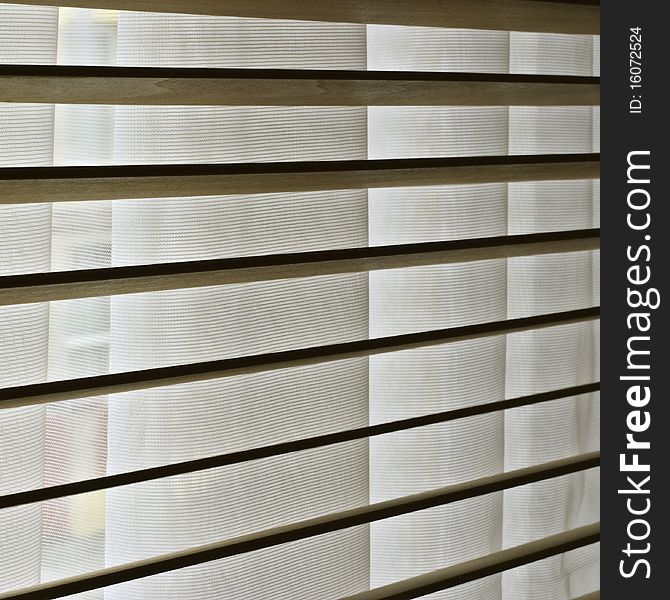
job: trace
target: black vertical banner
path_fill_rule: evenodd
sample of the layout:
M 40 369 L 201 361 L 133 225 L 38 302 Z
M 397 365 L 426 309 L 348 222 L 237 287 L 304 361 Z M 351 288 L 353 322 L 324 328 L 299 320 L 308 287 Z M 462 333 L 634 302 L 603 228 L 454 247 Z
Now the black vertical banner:
M 670 162 L 667 151 L 670 107 L 664 94 L 670 74 L 669 31 L 665 17 L 666 4 L 657 0 L 610 1 L 601 5 L 601 223 L 602 231 L 601 276 L 602 317 L 601 326 L 602 434 L 602 497 L 601 587 L 603 600 L 658 600 L 670 598 L 667 581 L 670 550 L 668 520 L 670 485 L 665 481 L 670 470 L 670 385 L 670 350 L 666 303 L 670 302 L 668 284 L 670 265 L 670 234 L 668 217 Z

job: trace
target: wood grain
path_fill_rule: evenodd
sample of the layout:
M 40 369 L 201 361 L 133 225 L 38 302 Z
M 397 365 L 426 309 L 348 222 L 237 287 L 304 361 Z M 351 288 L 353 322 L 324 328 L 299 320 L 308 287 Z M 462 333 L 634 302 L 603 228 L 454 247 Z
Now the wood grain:
M 598 34 L 600 30 L 599 2 L 591 0 L 548 1 L 544 0 L 343 0 L 318 2 L 313 0 L 51 0 L 17 0 L 18 4 L 61 6 L 214 15 L 319 21 L 423 26 L 579 34 Z
M 599 319 L 600 311 L 599 306 L 583 309 L 527 317 L 375 338 L 277 352 L 123 372 L 11 387 L 0 389 L 0 402 L 5 408 L 35 404 L 39 404 L 161 387 L 317 364 L 409 350 L 546 328 L 588 322 Z
M 599 78 L 579 77 L 442 73 L 228 69 L 199 69 L 7 65 L 0 67 L 0 102 L 125 105 L 319 106 L 537 106 L 600 105 Z
M 0 204 L 131 199 L 140 198 L 188 197 L 285 192 L 302 192 L 330 190 L 526 181 L 584 179 L 599 178 L 599 155 L 582 155 L 554 155 L 350 161 L 326 161 L 310 163 L 265 163 L 202 165 L 124 166 L 43 168 L 21 167 L 0 169 Z
M 449 241 L 298 253 L 132 266 L 8 276 L 0 277 L 0 306 L 90 297 L 115 295 L 308 277 L 443 264 L 458 263 L 533 255 L 593 250 L 599 248 L 599 230 L 581 230 Z
M 600 538 L 600 523 L 595 523 L 566 531 L 518 546 L 514 546 L 461 563 L 429 572 L 424 574 L 342 598 L 339 600 L 408 600 L 425 596 L 439 591 L 449 589 L 479 579 L 553 556 L 559 555 L 577 548 L 597 543 Z
M 509 471 L 380 502 L 352 508 L 231 538 L 76 575 L 11 591 L 0 593 L 0 600 L 47 600 L 117 584 L 227 557 L 239 555 L 352 527 L 488 494 L 597 467 L 600 463 L 600 453 L 590 452 L 516 470 Z M 432 591 L 448 588 L 597 542 L 600 537 L 600 523 L 593 523 L 521 545 L 512 547 L 471 560 L 351 596 L 344 600 L 398 600 L 422 596 Z

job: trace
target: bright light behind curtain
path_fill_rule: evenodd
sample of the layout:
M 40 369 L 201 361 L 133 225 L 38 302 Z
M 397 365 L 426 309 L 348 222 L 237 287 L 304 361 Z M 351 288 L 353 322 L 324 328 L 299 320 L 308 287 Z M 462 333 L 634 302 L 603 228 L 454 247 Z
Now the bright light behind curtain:
M 590 323 L 391 354 L 179 386 L 0 412 L 1 452 L 16 459 L 0 464 L 3 493 L 227 452 L 597 380 L 597 331 Z M 259 353 L 579 308 L 597 304 L 597 255 L 578 253 L 79 300 L 0 310 L 2 385 L 8 385 Z M 0 525 L 10 535 L 0 542 L 0 589 L 9 589 L 187 547 L 583 452 L 598 445 L 596 395 L 499 413 L 268 459 L 0 512 Z M 593 181 L 570 181 L 58 204 L 2 208 L 2 273 L 69 269 L 466 238 L 597 226 L 598 187 Z M 52 164 L 64 164 L 226 162 L 480 155 L 597 151 L 597 112 L 590 108 L 504 108 L 403 107 L 345 108 L 58 106 L 22 106 L 0 105 L 0 161 L 4 164 Z M 56 62 L 60 63 L 165 66 L 366 69 L 592 74 L 597 67 L 597 41 L 593 37 L 278 21 L 59 9 L 0 7 L 0 62 Z M 80 595 L 108 599 L 330 599 L 378 586 L 597 520 L 597 474 L 589 471 L 564 477 Z M 566 600 L 598 588 L 597 548 L 590 547 L 429 596 L 467 600 Z
M 593 325 L 586 324 L 490 339 L 371 357 L 371 420 L 391 420 L 596 380 Z M 597 446 L 597 399 L 561 400 L 537 407 L 507 411 L 371 439 L 371 502 L 565 457 Z M 581 253 L 376 272 L 370 272 L 371 336 L 386 335 L 558 311 L 596 304 L 591 252 Z M 372 586 L 382 585 L 597 520 L 598 481 L 591 471 L 470 500 L 371 524 Z M 391 244 L 593 227 L 593 207 L 598 201 L 591 181 L 576 181 L 370 190 L 370 244 Z M 596 151 L 592 108 L 376 108 L 369 108 L 370 158 Z M 368 26 L 368 68 L 592 75 L 596 62 L 592 37 Z M 597 549 L 588 548 L 430 596 L 437 598 L 498 599 L 569 599 L 598 588 Z
M 40 304 L 0 307 L 0 383 L 3 387 L 44 380 L 47 375 L 48 355 L 49 304 Z M 4 411 L 0 412 L 0 486 L 3 494 L 42 486 L 44 474 L 45 442 L 45 408 L 37 406 Z M 51 206 L 47 204 L 0 206 L 0 273 L 5 274 L 50 270 L 51 230 Z M 42 506 L 35 504 L 0 511 L 0 589 L 9 589 L 40 582 Z M 52 165 L 54 112 L 53 106 L 0 104 L 0 166 L 21 165 Z M 6 63 L 25 63 L 54 64 L 56 60 L 58 8 L 37 8 L 29 10 L 19 7 L 3 6 L 0 16 L 0 61 Z

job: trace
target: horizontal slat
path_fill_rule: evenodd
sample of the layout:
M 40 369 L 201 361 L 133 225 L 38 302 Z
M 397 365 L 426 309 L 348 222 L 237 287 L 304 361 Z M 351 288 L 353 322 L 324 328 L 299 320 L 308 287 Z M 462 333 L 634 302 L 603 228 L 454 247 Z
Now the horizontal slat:
M 600 389 L 600 383 L 591 383 L 494 402 L 476 405 L 354 429 L 213 456 L 122 473 L 0 496 L 0 509 L 49 500 L 189 473 L 321 447 L 440 423 L 444 423 L 464 418 L 547 402 L 558 399 L 592 393 Z
M 44 600 L 95 589 L 169 571 L 266 548 L 388 518 L 487 494 L 596 467 L 600 464 L 599 452 L 592 452 L 531 467 L 494 475 L 417 494 L 331 514 L 226 540 L 100 570 L 89 573 L 0 594 L 0 600 Z M 595 531 L 592 527 L 566 533 L 571 541 L 594 538 Z M 552 541 L 548 546 L 557 547 L 556 541 Z M 566 551 L 562 548 L 555 553 Z
M 572 600 L 600 600 L 600 591 L 596 591 L 577 597 L 579 598 L 575 598 Z
M 0 65 L 0 102 L 129 105 L 322 106 L 420 106 L 439 105 L 462 106 L 505 106 L 600 105 L 599 78 L 531 75 L 495 75 L 491 74 L 370 71 L 165 68 L 101 67 L 34 65 Z
M 600 524 L 596 523 L 557 534 L 525 544 L 480 557 L 463 563 L 440 569 L 415 577 L 368 591 L 346 597 L 340 600 L 409 600 L 454 587 L 482 578 L 598 542 L 600 538 Z
M 599 318 L 599 307 L 514 319 L 349 342 L 234 358 L 125 372 L 5 388 L 0 390 L 0 408 L 10 408 L 152 388 L 309 365 L 439 345 L 455 342 L 594 320 Z
M 20 304 L 69 299 L 156 291 L 338 274 L 408 267 L 465 262 L 533 255 L 591 250 L 599 247 L 599 229 L 580 230 L 438 242 L 371 247 L 198 261 L 192 261 L 121 267 L 41 273 L 0 277 L 0 305 Z
M 63 0 L 19 0 L 19 4 L 28 4 L 145 11 L 320 21 L 483 29 L 529 31 L 581 34 L 597 34 L 599 30 L 599 0 L 457 0 L 341 0 L 329 2 L 317 2 L 313 0 Z
M 0 167 L 0 204 L 145 198 L 182 197 L 283 192 L 300 192 L 351 189 L 524 181 L 579 179 L 599 178 L 599 154 L 559 154 L 555 155 L 530 155 L 405 159 L 223 164 L 178 164 L 66 167 Z

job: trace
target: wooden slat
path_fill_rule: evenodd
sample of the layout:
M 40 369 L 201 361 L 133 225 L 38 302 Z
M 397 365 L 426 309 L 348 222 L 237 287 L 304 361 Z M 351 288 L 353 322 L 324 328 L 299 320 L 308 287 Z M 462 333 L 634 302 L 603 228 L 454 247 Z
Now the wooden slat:
M 599 453 L 593 452 L 530 467 L 506 472 L 416 494 L 322 516 L 229 539 L 157 556 L 0 594 L 0 600 L 47 600 L 137 579 L 219 559 L 238 555 L 417 511 L 447 504 L 596 467 L 600 461 Z M 440 571 L 439 580 L 455 582 L 464 577 L 474 579 L 485 576 L 492 567 L 502 570 L 598 541 L 599 525 L 591 525 L 569 531 L 526 545 L 516 547 Z
M 571 550 L 598 542 L 600 538 L 600 524 L 597 523 L 556 534 L 533 542 L 510 548 L 449 567 L 440 569 L 388 585 L 342 598 L 341 600 L 409 600 L 454 587 L 485 577 L 566 552 Z
M 313 0 L 51 0 L 18 0 L 18 4 L 27 4 L 145 11 L 302 20 L 460 28 L 526 31 L 579 34 L 599 34 L 599 0 L 410 0 L 343 0 L 320 2 Z
M 120 267 L 26 274 L 0 277 L 0 305 L 22 304 L 80 298 L 160 291 L 167 290 L 350 273 L 441 264 L 447 264 L 544 254 L 591 250 L 599 248 L 599 229 L 590 229 L 436 242 L 343 249 L 222 259 L 165 263 Z
M 599 78 L 529 75 L 500 75 L 461 73 L 428 73 L 369 71 L 158 68 L 57 66 L 43 65 L 0 65 L 0 102 L 129 105 L 322 106 L 418 106 L 439 105 L 462 106 L 508 106 L 599 105 Z
M 584 395 L 599 391 L 600 383 L 591 383 L 493 402 L 468 406 L 456 409 L 332 433 L 221 454 L 213 456 L 130 471 L 62 484 L 7 494 L 0 496 L 0 509 L 7 508 L 101 490 L 190 473 L 327 446 L 451 421 L 525 406 L 536 405 L 558 399 Z
M 440 345 L 500 335 L 510 334 L 551 327 L 588 322 L 598 319 L 600 314 L 599 307 L 584 309 L 442 329 L 277 352 L 202 362 L 116 373 L 66 380 L 18 386 L 0 389 L 0 405 L 7 408 L 40 404 L 153 388 L 310 365 Z
M 182 197 L 283 192 L 302 192 L 330 190 L 504 182 L 599 178 L 599 154 L 558 154 L 554 155 L 528 155 L 440 158 L 297 162 L 222 164 L 90 166 L 84 167 L 0 167 L 0 204 L 147 198 Z

